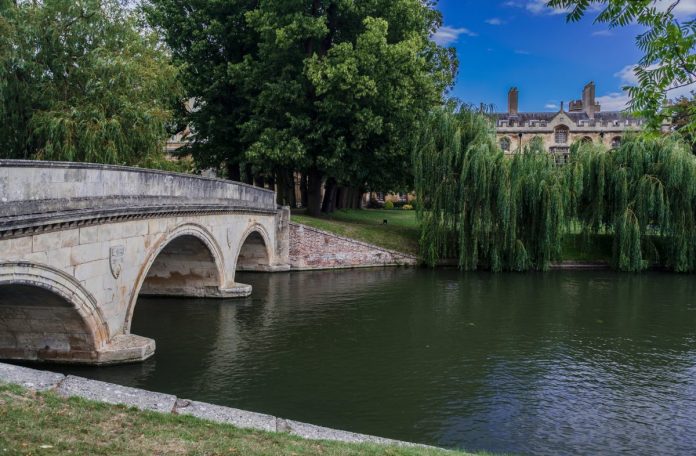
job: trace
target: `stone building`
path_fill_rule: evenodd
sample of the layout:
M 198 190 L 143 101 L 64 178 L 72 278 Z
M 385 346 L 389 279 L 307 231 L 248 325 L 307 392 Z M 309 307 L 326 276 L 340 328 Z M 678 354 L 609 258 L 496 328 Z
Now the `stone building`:
M 559 112 L 519 112 L 518 91 L 516 87 L 509 90 L 508 97 L 508 112 L 495 114 L 497 141 L 506 154 L 512 154 L 521 150 L 536 136 L 542 138 L 546 149 L 555 156 L 558 164 L 567 161 L 570 145 L 577 141 L 586 141 L 596 143 L 602 143 L 609 148 L 617 147 L 626 133 L 640 131 L 643 127 L 644 121 L 627 113 L 615 111 L 602 112 L 601 107 L 595 100 L 595 84 L 591 82 L 583 88 L 582 100 L 570 101 L 568 112 L 562 103 Z

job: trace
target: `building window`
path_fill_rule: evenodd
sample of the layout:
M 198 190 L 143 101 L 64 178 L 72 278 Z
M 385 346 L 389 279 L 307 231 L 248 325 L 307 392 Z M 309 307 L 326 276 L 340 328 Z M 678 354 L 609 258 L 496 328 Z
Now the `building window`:
M 550 151 L 557 165 L 566 165 L 569 161 L 570 152 L 568 147 L 550 147 Z
M 619 148 L 621 145 L 621 137 L 617 137 L 619 136 L 612 138 L 611 146 L 613 150 L 614 149 Z
M 568 127 L 562 126 L 560 126 L 555 129 L 555 143 L 558 144 L 567 144 L 568 142 L 569 131 Z
M 508 137 L 504 137 L 500 139 L 500 146 L 502 150 L 506 152 L 510 151 L 511 142 L 509 138 Z
M 587 136 L 586 136 L 581 139 L 582 143 L 590 144 L 594 142 L 593 141 L 591 137 Z

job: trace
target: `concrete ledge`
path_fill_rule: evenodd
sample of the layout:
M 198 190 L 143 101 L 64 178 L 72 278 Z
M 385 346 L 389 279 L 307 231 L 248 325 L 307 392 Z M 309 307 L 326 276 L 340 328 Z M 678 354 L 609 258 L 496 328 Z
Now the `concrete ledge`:
M 119 364 L 144 361 L 154 355 L 156 344 L 153 339 L 143 337 L 131 334 L 127 335 L 116 335 L 104 349 L 98 351 L 97 364 Z M 94 362 L 89 363 L 94 365 Z
M 41 371 L 14 365 L 0 363 L 0 383 L 6 383 L 17 384 L 29 389 L 37 391 L 44 391 L 54 389 L 65 379 L 65 375 L 46 371 Z
M 252 292 L 252 286 L 247 284 L 236 283 L 232 288 L 224 289 L 219 289 L 219 293 L 218 298 L 240 298 L 247 297 L 251 296 Z
M 176 403 L 176 397 L 172 395 L 151 392 L 139 389 L 117 385 L 99 381 L 91 380 L 70 375 L 57 387 L 57 393 L 65 397 L 80 397 L 85 399 L 113 404 L 120 404 L 135 407 L 142 410 L 148 410 L 166 413 L 171 413 Z
M 284 432 L 307 439 L 314 440 L 328 440 L 352 443 L 372 443 L 388 445 L 416 445 L 389 439 L 344 431 L 318 426 L 300 422 L 278 418 L 277 421 L 277 428 L 278 432 Z
M 252 412 L 245 411 L 227 407 L 189 400 L 183 400 L 179 399 L 176 404 L 175 413 L 183 415 L 189 415 L 216 422 L 227 423 L 239 428 L 262 430 L 272 432 L 276 432 L 276 418 L 273 416 Z

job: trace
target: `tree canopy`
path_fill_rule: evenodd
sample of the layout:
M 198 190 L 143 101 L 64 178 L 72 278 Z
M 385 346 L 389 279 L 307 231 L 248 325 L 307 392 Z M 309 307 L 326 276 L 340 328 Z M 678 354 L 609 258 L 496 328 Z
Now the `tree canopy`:
M 123 8 L 117 0 L 62 0 L 18 1 L 0 0 L 0 123 L 3 129 L 0 139 L 0 158 L 47 159 L 126 164 L 141 164 L 161 158 L 168 123 L 172 117 L 172 100 L 180 96 L 175 68 L 155 35 L 143 28 L 131 11 Z
M 670 94 L 678 88 L 691 87 L 696 91 L 696 19 L 680 20 L 675 13 L 684 0 L 662 0 L 658 2 L 651 0 L 549 0 L 548 5 L 552 7 L 568 9 L 567 20 L 578 21 L 590 12 L 599 11 L 595 18 L 595 22 L 604 23 L 613 28 L 636 23 L 643 27 L 644 31 L 637 36 L 636 43 L 645 54 L 635 67 L 638 85 L 626 87 L 630 98 L 629 109 L 648 119 L 652 129 L 657 130 L 664 119 L 669 119 L 673 114 L 673 106 L 666 106 L 666 100 L 676 98 Z M 696 128 L 696 117 L 691 116 L 689 130 Z
M 441 23 L 441 17 L 432 3 L 419 0 L 355 0 L 216 1 L 150 0 L 145 9 L 152 25 L 161 30 L 177 61 L 185 65 L 182 77 L 188 95 L 196 100 L 197 109 L 188 116 L 197 135 L 191 149 L 199 163 L 208 166 L 226 166 L 231 178 L 254 175 L 258 178 L 288 181 L 288 174 L 298 170 L 308 177 L 310 213 L 318 213 L 321 202 L 319 198 L 322 183 L 355 187 L 375 186 L 390 187 L 407 186 L 410 174 L 409 143 L 418 120 L 441 102 L 444 91 L 452 83 L 456 67 L 454 50 L 441 48 L 430 39 Z

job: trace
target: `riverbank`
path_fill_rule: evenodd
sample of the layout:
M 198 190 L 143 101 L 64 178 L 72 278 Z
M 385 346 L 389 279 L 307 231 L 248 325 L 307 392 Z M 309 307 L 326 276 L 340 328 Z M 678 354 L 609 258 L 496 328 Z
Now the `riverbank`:
M 415 210 L 407 211 L 399 209 L 385 210 L 364 209 L 362 210 L 339 210 L 331 214 L 314 217 L 307 216 L 304 212 L 293 212 L 291 217 L 292 221 L 348 238 L 352 238 L 384 248 L 418 256 L 419 252 L 419 229 Z M 612 254 L 612 241 L 611 236 L 605 235 L 592 236 L 588 239 L 583 239 L 581 234 L 570 234 L 565 236 L 562 245 L 562 262 L 557 265 L 562 268 L 588 265 L 599 266 L 606 265 L 610 262 Z
M 319 455 L 370 455 L 385 454 L 411 456 L 464 456 L 468 454 L 328 429 L 254 413 L 178 399 L 173 396 L 84 379 L 9 365 L 0 364 L 0 452 L 12 454 L 120 454 L 229 454 L 252 455 L 286 454 Z M 269 418 L 273 423 L 273 430 L 267 426 Z

